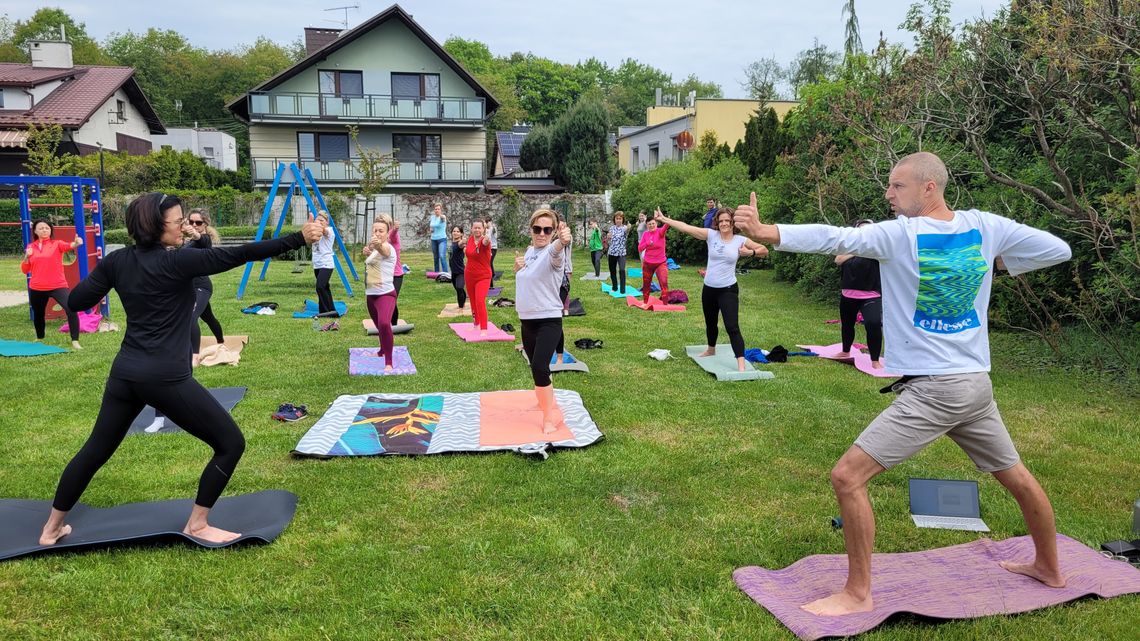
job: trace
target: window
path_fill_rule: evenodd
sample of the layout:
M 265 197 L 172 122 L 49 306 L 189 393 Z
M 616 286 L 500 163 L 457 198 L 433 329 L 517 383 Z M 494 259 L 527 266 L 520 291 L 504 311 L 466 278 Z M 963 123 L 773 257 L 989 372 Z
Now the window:
M 685 151 L 678 146 L 676 137 L 672 137 L 672 159 L 676 161 L 683 161 Z
M 402 162 L 421 162 L 431 160 L 439 160 L 441 156 L 441 135 L 403 134 L 393 134 L 393 144 L 396 160 Z
M 4 91 L 0 89 L 0 109 L 6 108 L 4 106 Z
M 347 134 L 337 134 L 298 132 L 297 136 L 298 146 L 298 157 L 302 160 L 316 160 L 324 162 L 349 160 L 350 156 L 349 151 L 349 138 Z
M 363 97 L 363 80 L 361 71 L 320 70 L 318 73 L 319 77 L 319 90 L 320 94 L 348 97 Z
M 116 117 L 119 122 L 126 122 L 126 105 L 125 101 L 121 100 L 116 100 Z
M 203 156 L 209 158 L 214 158 L 214 147 L 203 147 Z
M 657 144 L 654 144 L 649 147 L 649 168 L 656 167 L 659 163 L 659 148 Z
M 640 166 L 639 153 L 639 148 L 635 147 L 632 150 L 631 171 L 635 173 L 642 168 Z
M 391 92 L 394 99 L 403 98 L 440 98 L 440 76 L 436 74 L 425 74 L 391 73 Z

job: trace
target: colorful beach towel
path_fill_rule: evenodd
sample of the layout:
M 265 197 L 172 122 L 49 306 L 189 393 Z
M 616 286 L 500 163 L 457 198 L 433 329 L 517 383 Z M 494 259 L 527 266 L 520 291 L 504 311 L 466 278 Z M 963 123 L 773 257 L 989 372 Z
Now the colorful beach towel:
M 555 393 L 563 418 L 555 433 L 545 434 L 533 390 L 470 393 L 396 394 L 369 394 L 339 397 L 300 441 L 292 453 L 298 456 L 320 457 L 431 454 L 462 452 L 510 451 L 545 456 L 551 448 L 579 448 L 595 443 L 603 437 L 576 391 L 557 389 Z

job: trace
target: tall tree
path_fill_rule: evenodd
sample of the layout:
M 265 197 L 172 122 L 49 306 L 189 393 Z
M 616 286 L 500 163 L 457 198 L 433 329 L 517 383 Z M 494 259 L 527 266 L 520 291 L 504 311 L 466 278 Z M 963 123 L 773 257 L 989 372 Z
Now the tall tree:
M 585 99 L 580 101 L 558 119 L 551 128 L 549 157 L 551 173 L 556 182 L 575 193 L 599 193 L 613 182 L 613 176 L 611 172 L 608 113 L 601 101 L 596 99 Z
M 6 61 L 21 62 L 28 62 L 28 43 L 33 40 L 58 40 L 61 34 L 60 27 L 64 28 L 64 36 L 72 45 L 73 60 L 75 64 L 102 65 L 111 64 L 109 57 L 104 53 L 97 42 L 87 33 L 85 24 L 76 21 L 62 9 L 45 7 L 38 10 L 26 21 L 17 21 L 12 27 L 10 39 L 2 51 Z
M 833 78 L 839 66 L 840 60 L 839 54 L 828 49 L 825 45 L 821 45 L 817 39 L 813 39 L 813 46 L 806 50 L 801 51 L 789 67 L 787 77 L 797 97 L 805 85 L 816 83 Z
M 846 19 L 845 24 L 845 35 L 844 52 L 845 58 L 862 52 L 862 43 L 859 31 L 859 21 L 855 9 L 855 0 L 846 0 L 844 4 L 842 12 Z
M 753 62 L 744 68 L 745 76 L 745 81 L 741 83 L 742 88 L 748 91 L 749 96 L 762 102 L 766 102 L 779 99 L 779 84 L 784 81 L 786 74 L 779 62 L 773 57 L 768 57 Z

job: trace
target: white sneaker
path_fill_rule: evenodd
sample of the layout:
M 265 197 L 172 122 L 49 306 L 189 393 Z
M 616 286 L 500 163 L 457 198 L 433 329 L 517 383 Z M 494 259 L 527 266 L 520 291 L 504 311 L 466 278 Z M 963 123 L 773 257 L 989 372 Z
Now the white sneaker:
M 161 430 L 165 425 L 165 417 L 161 416 L 157 416 L 151 424 L 144 429 L 145 432 L 150 433 L 155 433 Z

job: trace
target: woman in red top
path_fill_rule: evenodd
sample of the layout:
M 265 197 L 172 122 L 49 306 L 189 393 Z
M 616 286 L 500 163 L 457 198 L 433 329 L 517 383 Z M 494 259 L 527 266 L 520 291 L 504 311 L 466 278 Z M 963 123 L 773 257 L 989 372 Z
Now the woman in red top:
M 468 295 L 472 309 L 473 317 L 473 324 L 481 330 L 481 334 L 485 335 L 488 328 L 488 318 L 486 298 L 492 277 L 491 264 L 492 253 L 490 240 L 485 234 L 484 222 L 476 219 L 471 225 L 471 234 L 466 245 L 465 254 L 467 261 L 464 273 Z
M 42 341 L 45 336 L 45 316 L 49 298 L 55 299 L 67 316 L 70 335 L 74 349 L 81 349 L 79 342 L 80 323 L 77 314 L 67 304 L 69 289 L 64 273 L 62 258 L 65 253 L 83 245 L 81 232 L 71 243 L 52 239 L 54 228 L 47 220 L 37 220 L 32 223 L 33 240 L 25 250 L 25 257 L 21 264 L 21 270 L 26 274 L 30 274 L 29 295 L 37 341 Z

